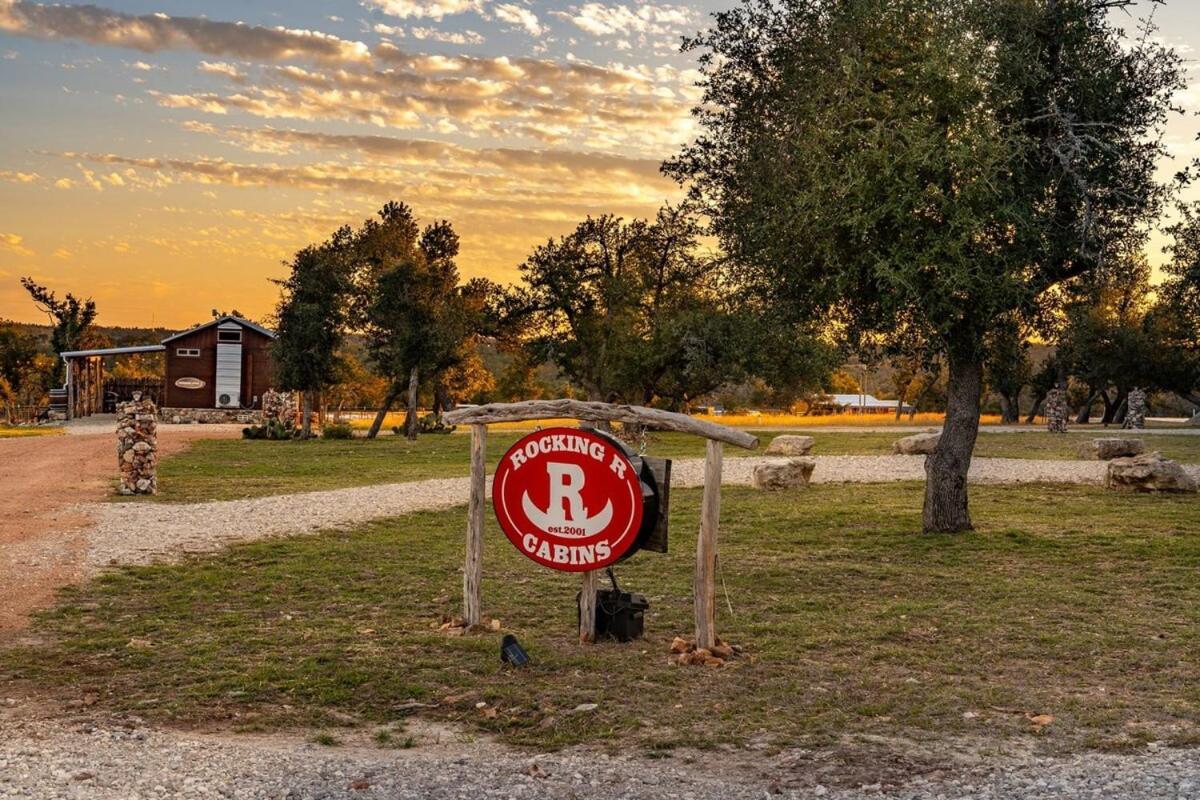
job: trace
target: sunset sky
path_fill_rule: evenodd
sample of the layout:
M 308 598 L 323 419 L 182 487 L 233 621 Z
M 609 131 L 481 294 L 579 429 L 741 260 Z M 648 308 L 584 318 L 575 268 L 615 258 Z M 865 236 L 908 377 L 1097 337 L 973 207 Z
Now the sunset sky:
M 509 281 L 533 245 L 566 231 L 588 214 L 650 215 L 679 191 L 658 174 L 658 164 L 692 135 L 688 110 L 696 99 L 694 59 L 677 51 L 680 36 L 703 28 L 708 14 L 731 0 L 677 3 L 522 0 L 147 0 L 113 0 L 109 6 L 0 1 L 0 318 L 43 322 L 16 281 L 21 274 L 98 300 L 102 324 L 186 326 L 220 307 L 262 318 L 272 310 L 284 258 L 344 223 L 357 224 L 390 198 L 408 202 L 422 219 L 450 218 L 463 238 L 462 273 Z M 1199 154 L 1200 2 L 1173 0 L 1157 11 L 1162 37 L 1188 58 L 1190 88 L 1177 99 L 1190 112 L 1170 127 L 1171 170 Z M 1159 238 L 1150 256 L 1161 261 Z

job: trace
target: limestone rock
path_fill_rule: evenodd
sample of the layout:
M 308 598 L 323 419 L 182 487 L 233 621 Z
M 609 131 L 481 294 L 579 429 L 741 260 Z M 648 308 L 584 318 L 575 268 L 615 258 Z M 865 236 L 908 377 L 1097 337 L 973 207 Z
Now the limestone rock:
M 815 442 L 813 436 L 797 435 L 781 435 L 773 438 L 764 454 L 768 456 L 804 456 L 809 454 Z
M 753 470 L 753 484 L 755 488 L 771 491 L 807 487 L 817 462 L 806 457 L 782 460 L 773 460 L 756 465 Z
M 1079 457 L 1083 459 L 1096 460 L 1108 460 L 1131 457 L 1143 454 L 1145 447 L 1142 439 L 1113 437 L 1111 438 L 1098 438 L 1081 442 L 1078 448 Z
M 893 445 L 893 453 L 905 455 L 928 455 L 934 452 L 940 441 L 941 432 L 934 433 L 923 433 L 910 436 L 897 440 Z
M 141 397 L 140 393 L 135 393 L 133 402 L 119 403 L 117 410 L 117 452 L 120 477 L 120 491 L 122 495 L 153 494 L 157 492 L 156 466 L 157 430 L 157 409 L 154 403 Z
M 1052 433 L 1066 433 L 1068 429 L 1067 419 L 1069 411 L 1067 404 L 1067 398 L 1065 390 L 1057 386 L 1048 392 L 1044 405 L 1044 411 L 1046 418 L 1048 431 Z
M 1161 492 L 1194 493 L 1198 491 L 1197 483 L 1180 464 L 1172 460 L 1164 458 L 1159 451 L 1127 458 L 1120 458 L 1110 461 L 1106 478 L 1106 486 L 1113 490 L 1140 492 Z

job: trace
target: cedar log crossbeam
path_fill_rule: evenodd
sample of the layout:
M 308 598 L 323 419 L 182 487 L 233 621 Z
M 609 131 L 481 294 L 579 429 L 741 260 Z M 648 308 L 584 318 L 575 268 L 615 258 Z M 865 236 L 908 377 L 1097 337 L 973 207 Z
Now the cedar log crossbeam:
M 712 648 L 715 643 L 715 578 L 722 464 L 722 442 L 752 450 L 758 446 L 758 438 L 730 427 L 695 419 L 683 414 L 638 406 L 561 399 L 529 401 L 507 404 L 492 404 L 450 411 L 442 417 L 447 424 L 471 424 L 471 490 L 469 504 L 464 571 L 463 620 L 468 630 L 482 623 L 481 593 L 483 537 L 485 521 L 486 469 L 485 447 L 488 424 L 567 418 L 588 422 L 606 421 L 640 425 L 648 429 L 667 430 L 697 435 L 707 439 L 703 499 L 698 537 L 694 586 L 694 610 L 697 648 Z M 595 641 L 595 607 L 600 571 L 588 571 L 581 574 L 579 639 L 582 643 Z
M 665 430 L 687 433 L 747 449 L 755 449 L 759 443 L 757 437 L 745 432 L 714 423 L 696 419 L 684 414 L 639 406 L 562 399 L 489 404 L 477 407 L 457 409 L 446 413 L 443 418 L 447 424 L 488 424 L 562 418 L 570 418 L 588 421 L 602 421 L 638 424 L 650 429 Z

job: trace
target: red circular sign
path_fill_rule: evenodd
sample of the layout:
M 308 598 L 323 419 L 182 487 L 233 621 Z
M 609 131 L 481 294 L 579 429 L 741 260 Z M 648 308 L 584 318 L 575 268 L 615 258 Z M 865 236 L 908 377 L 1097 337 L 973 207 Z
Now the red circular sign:
M 493 479 L 493 504 L 500 526 L 513 545 L 529 558 L 551 569 L 574 572 L 598 569 L 613 564 L 634 544 L 641 526 L 643 507 L 640 481 L 630 461 L 615 443 L 591 431 L 567 428 L 548 428 L 523 437 L 506 452 Z

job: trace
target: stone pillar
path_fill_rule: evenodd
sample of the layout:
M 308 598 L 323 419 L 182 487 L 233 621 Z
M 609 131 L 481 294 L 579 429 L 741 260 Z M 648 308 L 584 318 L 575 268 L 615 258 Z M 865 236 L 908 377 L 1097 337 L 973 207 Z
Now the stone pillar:
M 134 393 L 134 401 L 119 404 L 117 410 L 117 451 L 120 474 L 120 491 L 122 495 L 157 494 L 157 442 L 156 435 L 157 425 L 156 406 L 152 401 L 142 398 L 142 393 Z
M 1129 392 L 1127 399 L 1127 407 L 1124 428 L 1140 430 L 1145 429 L 1145 420 L 1147 412 L 1147 396 L 1144 390 L 1136 387 Z
M 263 395 L 262 403 L 264 423 L 269 424 L 275 420 L 289 430 L 295 428 L 297 423 L 297 401 L 293 392 L 280 392 L 269 388 Z
M 1067 433 L 1068 410 L 1065 390 L 1059 387 L 1055 387 L 1048 392 L 1044 405 L 1048 431 L 1052 433 Z

